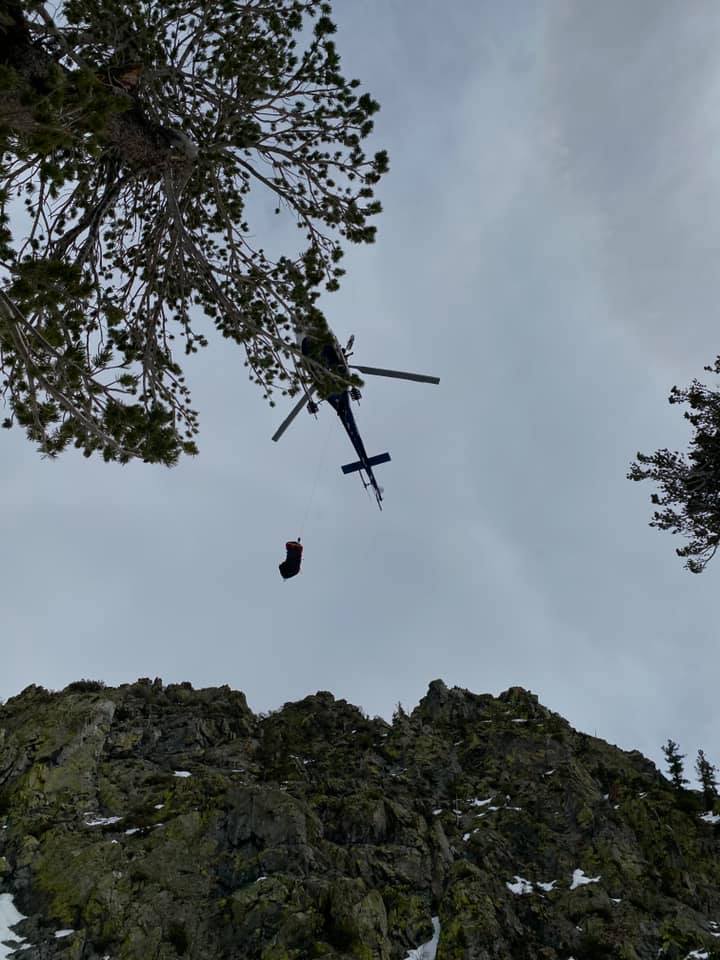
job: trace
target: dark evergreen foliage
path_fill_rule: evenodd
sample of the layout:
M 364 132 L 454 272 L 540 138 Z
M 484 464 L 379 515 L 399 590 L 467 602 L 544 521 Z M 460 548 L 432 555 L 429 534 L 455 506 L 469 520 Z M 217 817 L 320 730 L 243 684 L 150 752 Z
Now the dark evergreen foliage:
M 291 396 L 299 390 L 294 327 L 328 329 L 317 302 L 321 289 L 336 290 L 341 276 L 342 242 L 373 242 L 375 231 L 369 220 L 381 210 L 373 189 L 388 166 L 384 151 L 367 158 L 360 145 L 371 132 L 378 103 L 341 73 L 330 4 L 321 0 L 222 0 L 206 5 L 190 0 L 63 0 L 52 13 L 32 0 L 5 0 L 0 7 L 0 388 L 10 409 L 3 426 L 21 425 L 44 453 L 53 457 L 71 444 L 109 460 L 175 463 L 182 454 L 195 454 L 198 420 L 177 354 L 178 345 L 189 355 L 207 344 L 210 325 L 242 347 L 250 376 L 270 401 L 276 388 Z M 271 254 L 256 242 L 247 201 L 251 192 L 262 191 L 275 213 L 288 212 L 303 234 L 296 250 Z M 27 230 L 14 237 L 9 213 L 25 206 Z
M 685 755 L 680 754 L 678 745 L 672 739 L 668 739 L 667 744 L 662 748 L 668 764 L 668 769 L 671 776 L 671 781 L 678 790 L 684 788 L 682 787 L 690 782 L 683 776 L 684 771 L 683 762 Z
M 717 783 L 716 774 L 717 768 L 706 759 L 704 752 L 701 748 L 698 752 L 695 769 L 697 777 L 702 789 L 706 810 L 710 812 L 713 808 L 715 799 L 717 798 Z
M 632 464 L 627 478 L 634 480 L 651 479 L 659 485 L 660 493 L 651 495 L 651 502 L 661 508 L 654 513 L 649 525 L 688 537 L 689 543 L 676 550 L 677 555 L 686 559 L 685 567 L 693 573 L 700 573 L 715 554 L 720 542 L 720 393 L 695 380 L 688 389 L 673 387 L 669 399 L 670 404 L 687 403 L 691 409 L 683 414 L 695 429 L 687 455 L 662 448 L 651 455 L 637 454 L 637 462 Z M 713 365 L 703 369 L 720 375 L 720 356 Z

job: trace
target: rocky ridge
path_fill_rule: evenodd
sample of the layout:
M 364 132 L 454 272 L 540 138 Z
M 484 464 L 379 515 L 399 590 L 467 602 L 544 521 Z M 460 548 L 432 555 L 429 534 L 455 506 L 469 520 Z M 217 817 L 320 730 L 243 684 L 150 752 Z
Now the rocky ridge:
M 202 690 L 144 680 L 114 688 L 84 680 L 56 693 L 33 686 L 0 706 L 0 924 L 15 921 L 11 956 L 20 960 L 226 960 L 400 960 L 433 937 L 433 917 L 439 918 L 440 940 L 425 952 L 439 960 L 635 960 L 720 958 L 720 830 L 695 791 L 676 791 L 648 759 L 577 731 L 520 687 L 493 698 L 435 682 L 410 715 L 398 709 L 391 724 L 323 691 L 262 717 L 252 713 L 243 694 L 226 687 Z

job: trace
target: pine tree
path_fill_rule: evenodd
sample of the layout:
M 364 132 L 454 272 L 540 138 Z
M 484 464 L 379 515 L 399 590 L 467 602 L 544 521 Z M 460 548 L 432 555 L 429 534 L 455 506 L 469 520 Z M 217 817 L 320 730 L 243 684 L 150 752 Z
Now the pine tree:
M 698 780 L 703 791 L 705 805 L 706 811 L 712 811 L 717 794 L 716 767 L 707 760 L 704 754 L 703 750 L 699 749 L 695 767 Z
M 139 0 L 61 0 L 51 12 L 35 0 L 1 0 L 0 5 L 0 361 L 0 392 L 11 410 L 2 426 L 20 425 L 45 455 L 55 456 L 72 443 L 89 456 L 98 451 L 106 460 L 175 463 L 182 454 L 195 454 L 198 420 L 177 354 L 191 355 L 206 345 L 211 325 L 241 348 L 249 375 L 272 404 L 275 390 L 291 396 L 300 390 L 295 329 L 329 329 L 317 302 L 322 290 L 338 289 L 344 243 L 373 242 L 376 229 L 368 221 L 381 210 L 373 189 L 389 165 L 384 150 L 367 157 L 360 145 L 371 131 L 378 103 L 342 75 L 328 0 L 272 0 L 266 3 Z M 303 238 L 290 254 L 264 249 L 251 220 L 265 209 L 291 216 Z M 14 237 L 9 215 L 25 205 Z M 259 190 L 267 202 L 248 202 Z
M 683 763 L 684 755 L 680 754 L 678 744 L 671 739 L 668 739 L 667 744 L 662 747 L 668 766 L 668 770 L 671 776 L 671 781 L 674 787 L 679 790 L 689 782 L 683 775 L 684 770 Z
M 650 526 L 684 535 L 690 541 L 675 551 L 678 556 L 686 559 L 685 568 L 694 573 L 701 573 L 715 554 L 720 544 L 720 392 L 694 380 L 688 388 L 673 387 L 669 397 L 670 404 L 688 403 L 690 409 L 684 412 L 684 416 L 696 429 L 687 454 L 661 448 L 651 455 L 637 453 L 637 462 L 632 464 L 627 477 L 635 481 L 650 479 L 659 485 L 660 492 L 651 495 L 651 503 L 661 508 L 653 513 Z M 720 355 L 713 365 L 704 368 L 707 372 L 720 374 Z

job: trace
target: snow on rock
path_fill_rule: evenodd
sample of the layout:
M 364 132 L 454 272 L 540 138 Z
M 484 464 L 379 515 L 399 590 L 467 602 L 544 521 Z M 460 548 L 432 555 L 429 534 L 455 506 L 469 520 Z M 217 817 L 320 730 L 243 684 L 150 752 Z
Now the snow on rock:
M 26 917 L 15 908 L 12 895 L 5 893 L 0 895 L 0 960 L 6 960 L 17 948 L 17 946 L 5 946 L 3 941 L 7 941 L 14 944 L 18 945 L 24 942 L 24 938 L 20 937 L 12 932 L 11 927 L 17 924 Z
M 573 878 L 570 887 L 571 891 L 582 885 L 599 882 L 601 876 L 599 875 L 593 878 L 586 876 L 583 870 L 578 868 L 573 871 Z
M 173 772 L 175 777 L 184 778 L 190 777 L 192 775 L 191 772 L 182 770 L 177 770 Z
M 686 955 L 686 960 L 690 960 L 691 957 L 694 960 L 708 960 L 709 955 L 707 951 L 694 950 Z
M 533 892 L 533 884 L 529 881 L 517 875 L 516 874 L 514 883 L 506 882 L 507 887 L 513 894 L 520 895 L 529 894 Z
M 439 941 L 440 929 L 439 917 L 432 917 L 433 933 L 432 939 L 418 947 L 410 950 L 405 960 L 435 960 Z

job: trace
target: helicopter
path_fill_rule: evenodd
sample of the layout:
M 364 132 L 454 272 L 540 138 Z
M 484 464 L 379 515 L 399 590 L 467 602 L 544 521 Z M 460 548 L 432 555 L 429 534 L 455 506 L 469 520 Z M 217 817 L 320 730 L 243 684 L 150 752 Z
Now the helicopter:
M 365 489 L 372 488 L 378 507 L 382 510 L 383 490 L 376 481 L 373 468 L 392 459 L 388 452 L 373 456 L 368 456 L 356 423 L 350 403 L 361 399 L 361 392 L 352 382 L 352 369 L 368 375 L 389 377 L 439 385 L 439 378 L 425 375 L 349 363 L 355 338 L 351 335 L 344 349 L 334 335 L 330 330 L 320 336 L 301 329 L 295 333 L 300 354 L 300 367 L 305 377 L 301 378 L 304 393 L 274 434 L 272 440 L 277 442 L 305 406 L 312 415 L 316 416 L 320 405 L 313 397 L 327 401 L 337 413 L 359 459 L 341 467 L 343 474 L 359 473 Z

